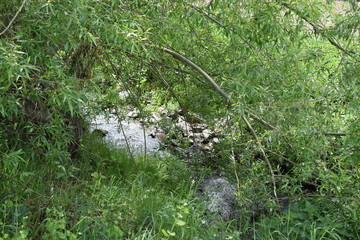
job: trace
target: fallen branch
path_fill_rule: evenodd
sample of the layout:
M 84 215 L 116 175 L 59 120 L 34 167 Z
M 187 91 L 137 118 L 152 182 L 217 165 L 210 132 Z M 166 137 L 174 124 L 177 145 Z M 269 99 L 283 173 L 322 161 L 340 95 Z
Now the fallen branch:
M 7 27 L 0 33 L 0 36 L 4 34 L 11 26 L 14 21 L 17 17 L 19 13 L 20 13 L 26 2 L 26 0 L 24 0 L 22 4 L 18 10 L 15 15 L 9 23 Z

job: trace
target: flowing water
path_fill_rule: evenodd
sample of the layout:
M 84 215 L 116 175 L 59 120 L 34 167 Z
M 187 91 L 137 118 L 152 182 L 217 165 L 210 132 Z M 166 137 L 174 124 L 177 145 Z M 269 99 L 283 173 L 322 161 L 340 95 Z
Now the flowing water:
M 127 148 L 127 141 L 133 154 L 144 154 L 146 146 L 146 153 L 154 154 L 159 151 L 160 143 L 157 138 L 149 137 L 149 129 L 145 128 L 145 134 L 144 132 L 144 128 L 140 122 L 131 119 L 127 120 L 122 120 L 120 125 L 118 119 L 115 115 L 110 115 L 108 118 L 103 115 L 99 115 L 91 120 L 90 130 L 92 131 L 96 129 L 102 130 L 107 132 L 105 140 L 112 143 L 116 146 L 120 148 Z
M 132 154 L 144 154 L 146 145 L 146 152 L 150 154 L 161 156 L 166 156 L 167 153 L 159 150 L 160 144 L 159 140 L 150 136 L 150 129 L 145 127 L 145 135 L 143 125 L 138 121 L 133 119 L 121 120 L 119 125 L 118 117 L 111 115 L 107 118 L 103 115 L 99 115 L 91 120 L 90 130 L 93 131 L 97 129 L 103 132 L 107 132 L 105 140 L 112 143 L 119 148 L 127 148 L 126 140 L 130 147 Z M 202 183 L 199 192 L 198 198 L 206 202 L 208 212 L 219 214 L 225 221 L 236 217 L 237 211 L 233 206 L 235 201 L 235 195 L 232 193 L 235 191 L 235 187 L 228 182 L 224 177 L 211 176 Z

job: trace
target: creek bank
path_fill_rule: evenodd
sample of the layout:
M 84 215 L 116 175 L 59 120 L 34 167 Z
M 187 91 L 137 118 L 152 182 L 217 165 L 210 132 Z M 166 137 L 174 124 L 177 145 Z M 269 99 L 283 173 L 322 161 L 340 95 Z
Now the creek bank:
M 134 120 L 137 120 L 149 126 L 150 132 L 149 136 L 160 139 L 166 147 L 173 148 L 184 148 L 184 144 L 187 144 L 186 148 L 197 149 L 204 151 L 211 152 L 213 149 L 215 144 L 219 143 L 222 135 L 220 134 L 221 130 L 220 126 L 224 126 L 224 120 L 218 119 L 214 122 L 218 125 L 216 129 L 211 129 L 209 125 L 202 123 L 205 121 L 194 114 L 188 114 L 187 119 L 181 111 L 170 111 L 160 107 L 156 113 L 152 113 L 150 117 L 143 121 L 140 117 L 140 112 L 137 110 L 133 110 L 127 113 L 127 117 Z
M 220 138 L 219 129 L 215 130 L 210 129 L 208 125 L 200 122 L 189 123 L 179 112 L 170 112 L 162 109 L 157 113 L 153 113 L 147 121 L 142 120 L 138 111 L 134 110 L 127 112 L 125 119 L 121 120 L 116 116 L 111 113 L 107 118 L 103 115 L 98 115 L 91 120 L 90 129 L 92 133 L 103 137 L 109 142 L 120 148 L 125 148 L 129 145 L 131 152 L 137 154 L 144 154 L 146 149 L 147 153 L 161 156 L 164 155 L 164 149 L 180 156 L 182 160 L 191 163 L 195 161 L 202 161 L 211 155 L 215 144 L 220 143 Z M 214 173 L 199 184 L 197 199 L 204 202 L 209 213 L 216 214 L 223 220 L 227 220 L 236 219 L 239 215 L 235 205 L 236 201 L 235 193 L 237 189 L 223 176 L 219 176 Z M 182 142 L 185 138 L 186 143 Z

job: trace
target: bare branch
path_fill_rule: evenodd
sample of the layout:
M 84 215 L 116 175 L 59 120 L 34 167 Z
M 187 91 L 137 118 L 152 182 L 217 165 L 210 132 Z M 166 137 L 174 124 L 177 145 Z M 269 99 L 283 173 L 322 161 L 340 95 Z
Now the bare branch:
M 331 44 L 346 54 L 350 56 L 352 56 L 356 53 L 354 51 L 348 50 L 342 47 L 342 46 L 335 42 L 335 40 L 329 37 L 324 33 L 323 29 L 316 24 L 312 22 L 297 9 L 292 7 L 290 4 L 283 2 L 276 1 L 278 2 L 278 3 L 297 15 L 298 16 L 306 22 L 311 25 L 315 33 L 319 33 L 320 34 L 327 39 L 330 43 Z
M 339 136 L 337 137 L 342 136 L 347 136 L 347 134 L 342 132 L 325 132 L 324 135 L 331 136 Z
M 19 13 L 20 13 L 26 2 L 26 0 L 24 0 L 22 4 L 18 10 L 15 15 L 9 23 L 7 27 L 0 33 L 0 36 L 4 34 L 11 26 L 14 21 L 17 17 Z

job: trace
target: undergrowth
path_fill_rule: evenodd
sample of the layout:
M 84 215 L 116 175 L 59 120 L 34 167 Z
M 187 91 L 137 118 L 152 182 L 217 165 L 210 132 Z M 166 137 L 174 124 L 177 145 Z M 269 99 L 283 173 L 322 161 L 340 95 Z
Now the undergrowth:
M 19 165 L 15 175 L 3 173 L 1 176 L 4 189 L 1 194 L 0 217 L 0 239 L 216 239 L 230 237 L 232 232 L 226 230 L 229 223 L 219 222 L 214 225 L 206 224 L 213 216 L 204 214 L 205 208 L 201 202 L 196 199 L 196 185 L 190 170 L 184 163 L 173 157 L 161 158 L 149 157 L 145 160 L 139 155 L 134 161 L 123 150 L 112 147 L 97 138 L 89 137 L 83 146 L 78 159 L 64 163 L 42 164 L 35 162 Z
M 57 162 L 53 163 L 26 162 L 18 166 L 12 175 L 5 172 L 1 175 L 2 184 L 0 212 L 0 239 L 357 239 L 359 235 L 358 203 L 354 200 L 348 204 L 354 208 L 344 209 L 333 200 L 326 200 L 319 198 L 305 198 L 288 205 L 288 209 L 281 212 L 265 213 L 255 219 L 251 214 L 243 211 L 239 218 L 229 222 L 219 221 L 218 216 L 207 212 L 205 204 L 197 198 L 197 184 L 203 176 L 194 180 L 191 168 L 173 156 L 164 158 L 148 156 L 146 160 L 141 155 L 132 160 L 124 150 L 117 149 L 95 136 L 90 136 L 85 141 L 79 154 L 78 159 L 61 163 Z

